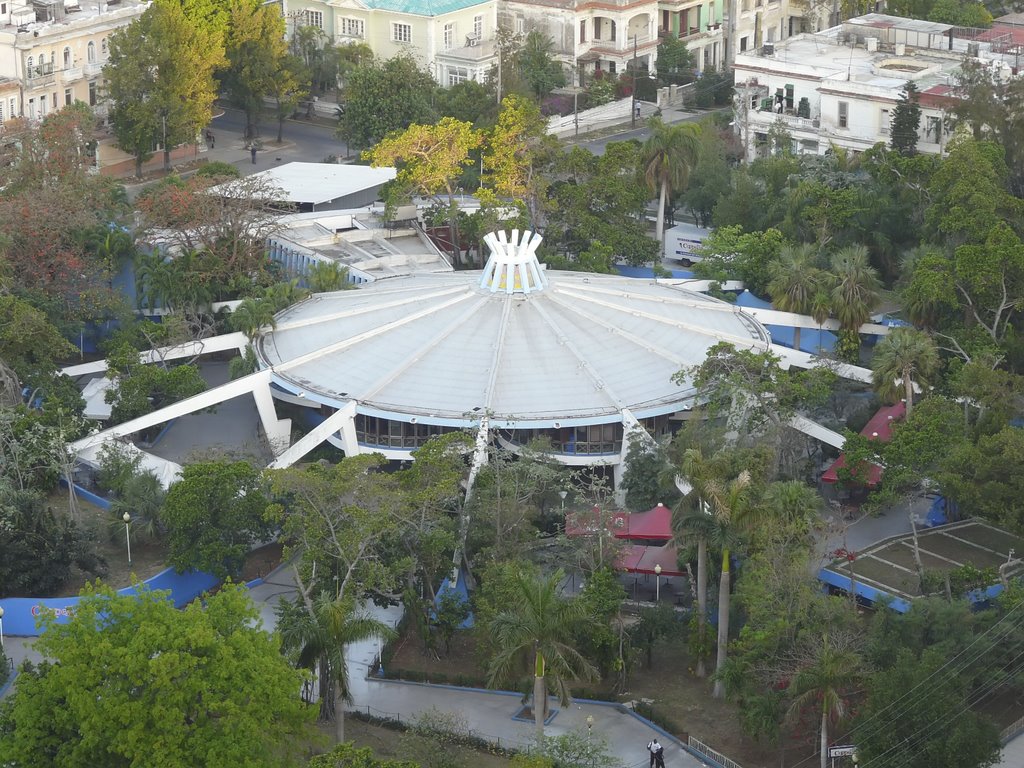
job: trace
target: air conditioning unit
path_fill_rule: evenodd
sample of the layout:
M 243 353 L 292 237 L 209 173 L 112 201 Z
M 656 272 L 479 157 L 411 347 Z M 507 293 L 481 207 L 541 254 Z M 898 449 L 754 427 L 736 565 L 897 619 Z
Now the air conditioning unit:
M 775 52 L 775 45 L 771 43 L 767 43 L 762 46 L 761 51 L 761 56 L 774 56 Z
M 975 58 L 979 57 L 980 51 L 980 47 L 979 43 L 975 42 L 969 42 L 967 45 L 967 55 Z

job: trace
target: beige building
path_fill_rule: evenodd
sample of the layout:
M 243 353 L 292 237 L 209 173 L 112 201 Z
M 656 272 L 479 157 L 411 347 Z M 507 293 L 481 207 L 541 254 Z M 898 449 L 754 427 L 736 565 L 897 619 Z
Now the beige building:
M 495 34 L 497 23 L 496 0 L 282 0 L 289 35 L 302 26 L 312 26 L 323 30 L 336 44 L 366 43 L 377 57 L 387 59 L 400 54 L 410 54 L 433 74 L 440 85 L 449 86 L 465 80 L 484 81 L 496 60 Z
M 75 101 L 87 102 L 103 115 L 102 92 L 102 68 L 108 57 L 108 40 L 112 32 L 129 24 L 144 12 L 149 4 L 126 0 L 107 2 L 100 0 L 0 0 L 0 78 L 6 78 L 17 83 L 17 97 L 4 94 L 0 122 L 15 116 L 36 119 Z

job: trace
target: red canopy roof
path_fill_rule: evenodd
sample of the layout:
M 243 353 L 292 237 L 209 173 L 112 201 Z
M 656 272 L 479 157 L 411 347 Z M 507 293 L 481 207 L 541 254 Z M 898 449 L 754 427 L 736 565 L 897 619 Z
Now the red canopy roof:
M 671 510 L 660 502 L 656 507 L 643 513 L 614 512 L 606 522 L 608 529 L 616 538 L 623 539 L 665 541 L 672 539 Z M 566 518 L 565 531 L 567 536 L 580 536 L 593 534 L 599 525 L 600 509 L 596 506 L 588 513 L 567 514 Z
M 627 545 L 615 562 L 616 569 L 634 573 L 655 574 L 655 565 L 661 565 L 661 575 L 670 576 L 680 576 L 685 574 L 679 569 L 677 549 L 674 544 L 670 543 L 660 547 L 637 544 Z
M 901 402 L 894 405 L 884 407 L 874 414 L 859 434 L 871 439 L 886 443 L 892 439 L 892 424 L 903 419 L 907 413 L 905 403 Z M 846 455 L 841 453 L 838 458 L 823 474 L 821 478 L 823 482 L 832 483 L 839 482 L 838 470 L 846 466 Z M 870 488 L 876 487 L 881 480 L 882 468 L 874 464 L 870 464 L 864 484 Z

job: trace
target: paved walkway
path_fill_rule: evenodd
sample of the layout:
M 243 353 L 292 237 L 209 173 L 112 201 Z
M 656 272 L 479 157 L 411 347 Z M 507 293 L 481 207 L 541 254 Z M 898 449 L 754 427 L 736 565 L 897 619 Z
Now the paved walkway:
M 1021 768 L 1024 764 L 1024 733 L 1018 735 L 1003 747 L 1001 761 L 993 767 L 995 768 Z
M 380 652 L 376 639 L 348 646 L 347 653 L 353 700 L 348 709 L 367 711 L 377 716 L 408 720 L 431 709 L 460 714 L 474 734 L 493 742 L 524 748 L 532 742 L 533 724 L 511 719 L 522 704 L 517 694 L 373 679 L 371 666 Z M 667 765 L 673 768 L 697 768 L 706 764 L 685 751 L 676 743 L 621 707 L 599 703 L 575 703 L 563 710 L 554 702 L 553 707 L 561 710 L 546 728 L 547 735 L 559 735 L 575 730 L 586 731 L 587 716 L 593 716 L 593 737 L 604 739 L 610 753 L 619 759 L 625 768 L 639 768 L 648 764 L 644 746 L 656 735 L 662 741 Z M 281 596 L 292 596 L 296 588 L 286 567 L 271 575 L 268 581 L 252 590 L 252 598 L 259 603 L 264 624 L 271 627 L 275 623 L 274 608 Z M 379 608 L 374 606 L 370 609 L 376 617 L 392 626 L 396 626 L 403 612 L 400 607 Z

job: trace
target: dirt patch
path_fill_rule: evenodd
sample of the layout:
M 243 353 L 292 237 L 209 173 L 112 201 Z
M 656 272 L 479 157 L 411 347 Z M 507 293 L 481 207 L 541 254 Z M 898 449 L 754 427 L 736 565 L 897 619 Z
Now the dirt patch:
M 792 765 L 815 753 L 813 746 L 787 743 L 785 764 L 781 762 L 779 747 L 763 746 L 744 736 L 735 704 L 712 697 L 712 682 L 694 677 L 689 670 L 691 666 L 684 642 L 659 644 L 654 650 L 652 668 L 641 666 L 630 674 L 628 691 L 616 695 L 609 685 L 601 685 L 588 691 L 576 690 L 582 696 L 592 695 L 623 702 L 644 700 L 651 702 L 654 717 L 670 732 L 683 739 L 691 735 L 747 768 L 765 768 L 782 764 Z M 414 629 L 407 627 L 399 639 L 390 661 L 390 673 L 400 670 L 440 682 L 477 685 L 484 679 L 485 671 L 478 661 L 472 633 L 460 632 L 454 637 L 450 655 L 440 653 L 438 658 L 426 652 Z
M 131 564 L 128 563 L 128 544 L 126 540 L 124 523 L 112 513 L 81 499 L 77 499 L 78 521 L 93 536 L 97 554 L 107 562 L 107 572 L 99 577 L 103 582 L 116 589 L 129 586 L 135 581 L 142 581 L 155 575 L 166 567 L 166 547 L 157 540 L 148 540 L 137 532 L 131 530 Z M 72 575 L 55 597 L 76 596 L 88 581 L 96 578 L 73 567 Z M 67 491 L 55 491 L 48 496 L 46 503 L 61 515 L 69 515 Z
M 93 535 L 97 554 L 107 562 L 107 571 L 99 577 L 103 583 L 115 589 L 121 589 L 153 577 L 167 568 L 167 546 L 160 539 L 148 539 L 132 528 L 131 535 L 131 564 L 129 565 L 124 523 L 112 513 L 79 498 L 78 502 L 78 520 L 83 527 Z M 280 543 L 272 543 L 250 552 L 247 556 L 238 581 L 245 583 L 265 576 L 281 564 L 283 548 Z M 73 568 L 71 577 L 54 597 L 66 597 L 78 595 L 87 582 L 97 578 Z M 60 515 L 68 515 L 68 497 L 65 491 L 54 491 L 47 499 L 47 503 Z

